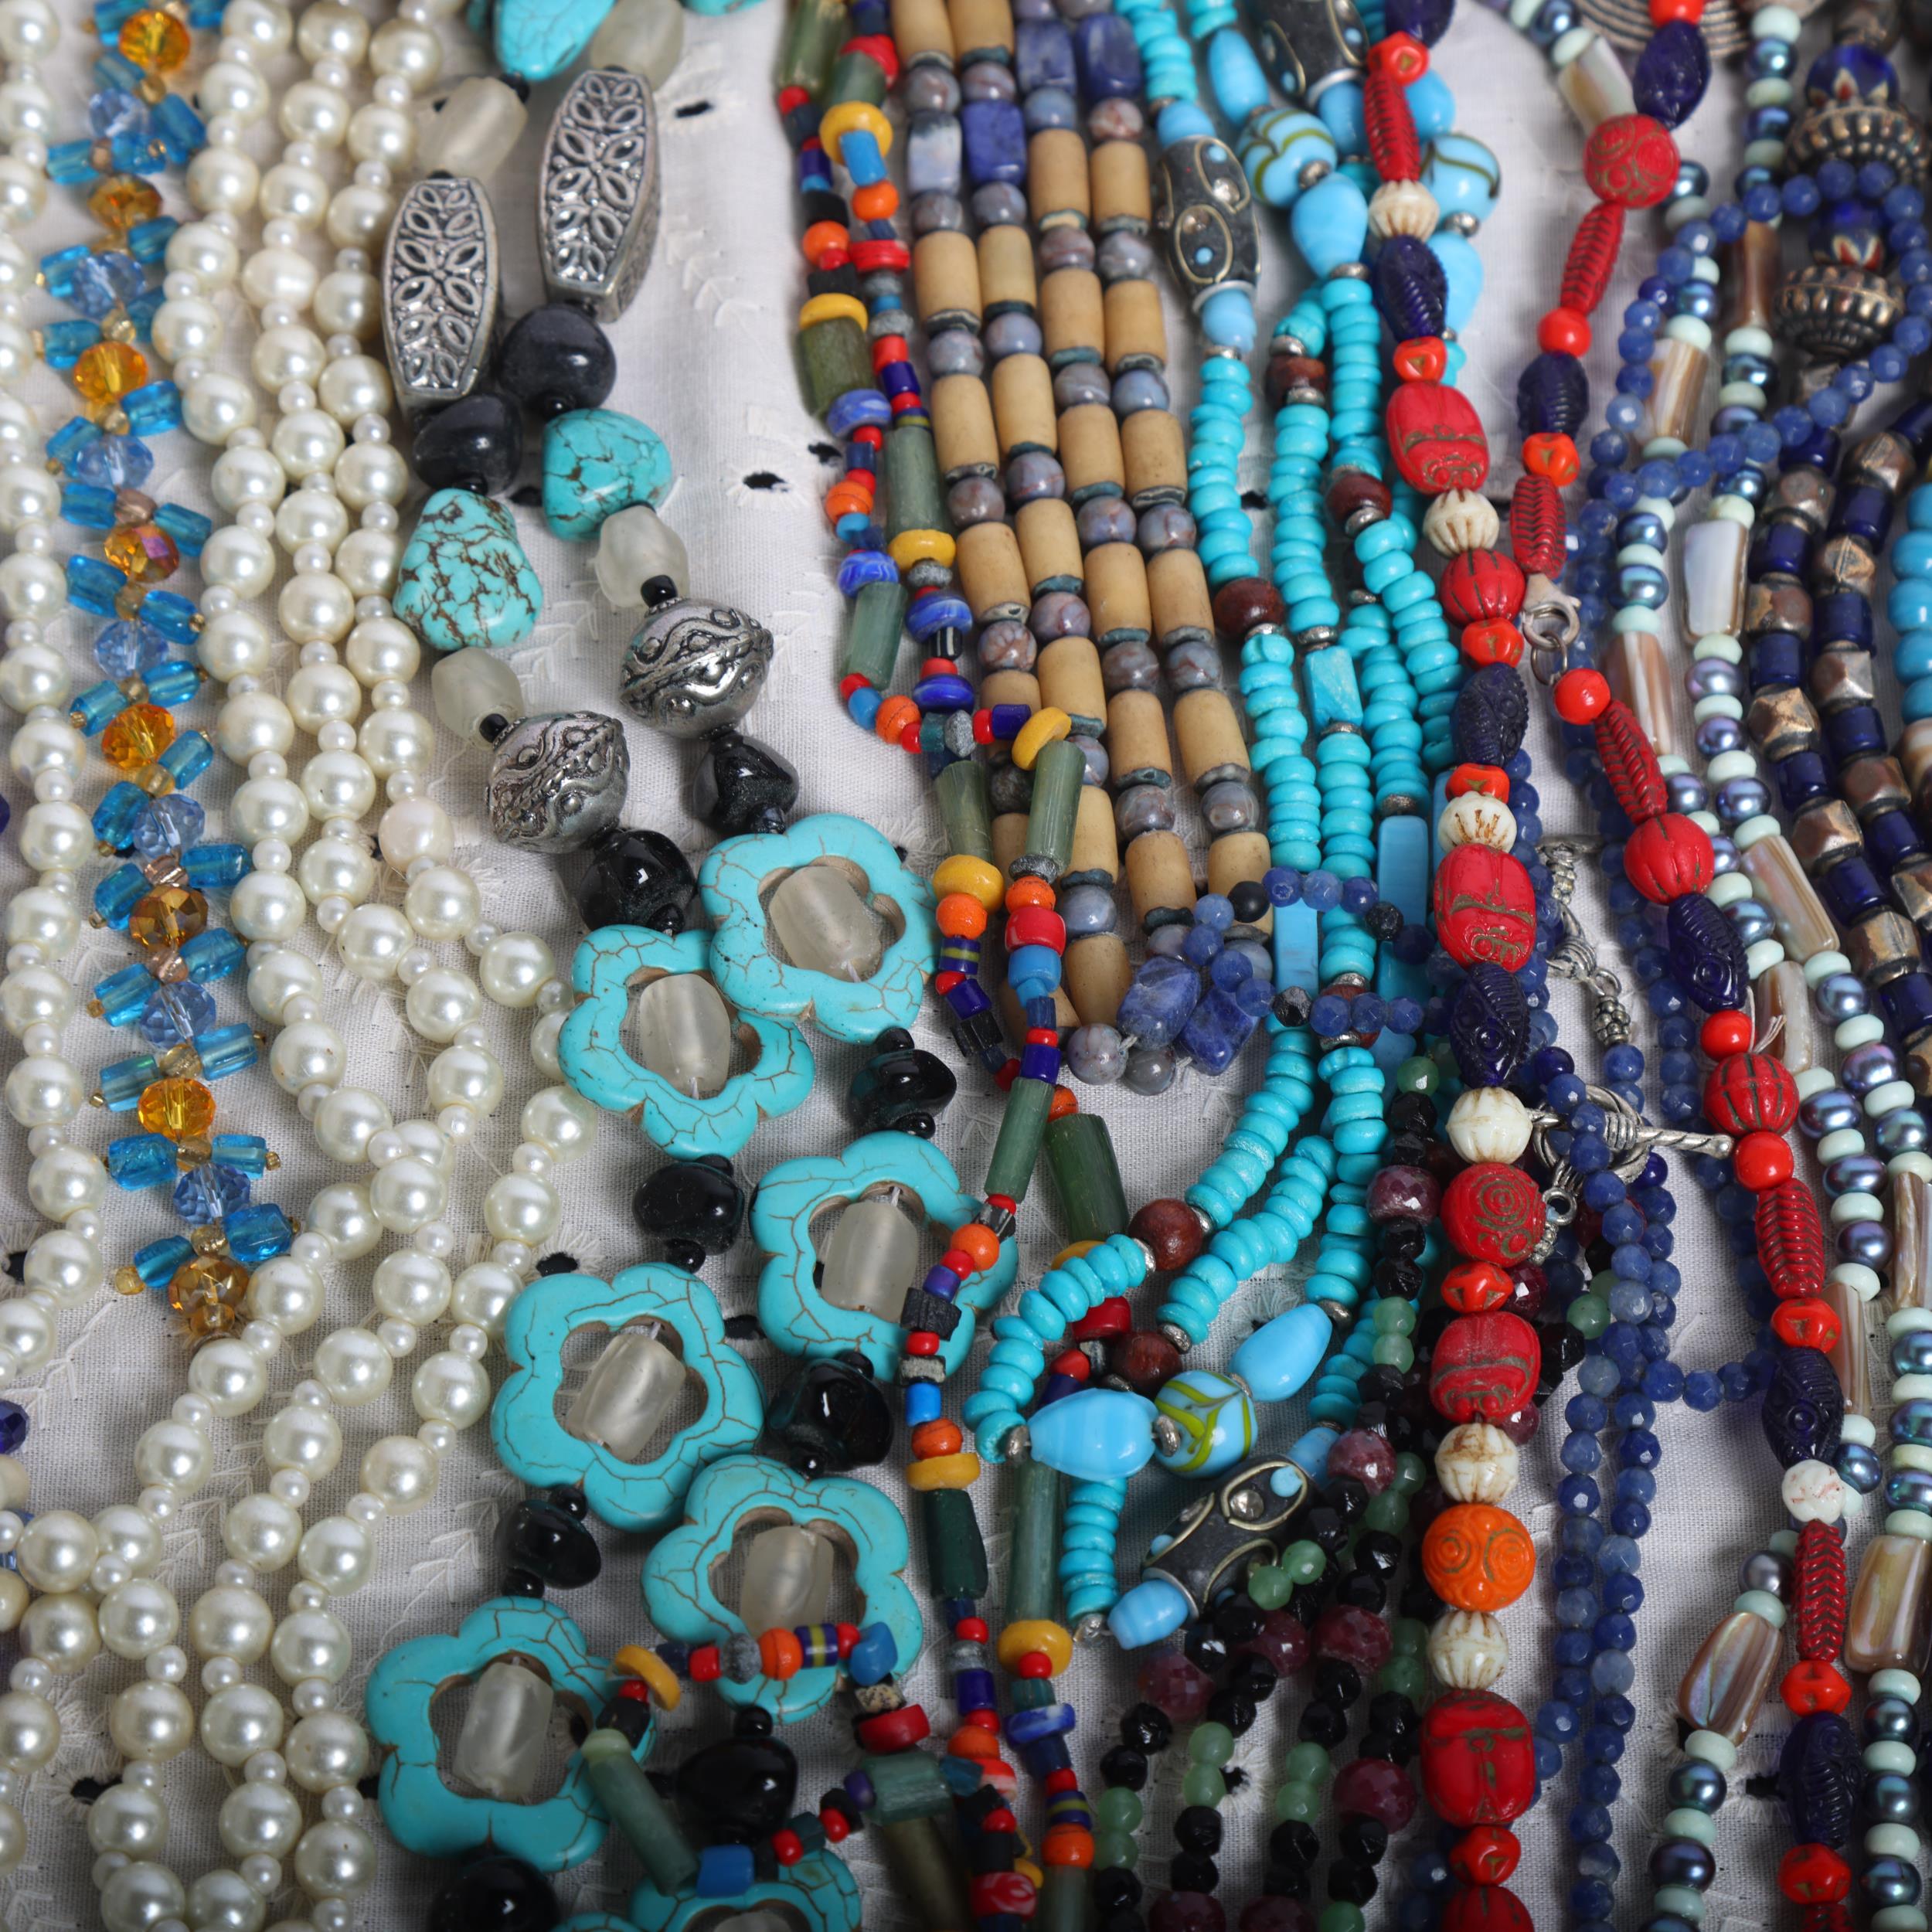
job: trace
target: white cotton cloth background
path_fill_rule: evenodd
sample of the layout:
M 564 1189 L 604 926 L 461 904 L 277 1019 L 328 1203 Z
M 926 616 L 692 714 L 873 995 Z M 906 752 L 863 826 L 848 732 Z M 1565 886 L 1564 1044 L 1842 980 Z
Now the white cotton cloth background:
M 664 216 L 654 264 L 636 302 L 611 330 L 621 360 L 613 406 L 645 418 L 666 439 L 680 479 L 665 510 L 689 549 L 694 589 L 754 613 L 778 640 L 770 680 L 747 727 L 800 768 L 802 810 L 838 809 L 870 820 L 927 870 L 944 854 L 939 817 L 918 764 L 857 730 L 837 703 L 835 663 L 845 615 L 820 497 L 836 473 L 824 430 L 801 406 L 791 352 L 803 281 L 791 158 L 770 99 L 783 0 L 767 0 L 736 18 L 689 19 L 685 55 L 661 95 Z M 1776 1468 L 1750 1410 L 1698 1417 L 1675 1406 L 1658 1423 L 1665 1454 L 1638 1618 L 1638 1720 L 1621 1766 L 1620 1923 L 1634 1927 L 1648 1907 L 1645 1869 L 1675 1750 L 1672 1696 L 1696 1644 L 1731 1603 L 1739 1564 L 1781 1525 Z M 1495 15 L 1467 3 L 1437 59 L 1463 107 L 1460 124 L 1499 153 L 1505 192 L 1477 243 L 1488 275 L 1463 382 L 1491 433 L 1499 492 L 1513 474 L 1513 387 L 1587 194 L 1577 128 L 1556 98 L 1544 57 Z M 32 1507 L 98 1508 L 133 1496 L 132 1445 L 182 1389 L 185 1354 L 158 1301 L 104 1296 L 63 1327 L 56 1359 L 18 1395 L 32 1411 Z M 461 1438 L 428 1507 L 380 1529 L 376 1579 L 340 1607 L 356 1640 L 351 1700 L 384 1650 L 414 1635 L 451 1631 L 496 1587 L 498 1519 L 519 1494 L 477 1427 Z M 0 1891 L 8 1932 L 41 1932 L 97 1922 L 77 1779 L 114 1774 L 103 1701 L 135 1668 L 107 1657 L 56 1694 L 65 1733 L 57 1760 L 31 1783 L 28 1859 Z M 590 546 L 558 543 L 526 508 L 517 522 L 547 598 L 537 634 L 514 658 L 529 709 L 616 709 L 617 668 L 631 629 L 596 594 Z M 1258 1046 L 1221 1082 L 1184 1075 L 1162 1098 L 1080 1089 L 1110 1124 L 1131 1202 L 1180 1192 L 1213 1152 L 1261 1063 Z M 580 931 L 568 886 L 580 866 L 499 849 L 478 811 L 485 760 L 444 738 L 432 778 L 495 920 L 543 934 L 565 972 Z M 659 1159 L 628 1121 L 608 1121 L 593 1155 L 561 1172 L 565 1223 L 554 1247 L 605 1275 L 647 1256 L 628 1212 L 631 1190 Z M 1771 1923 L 1785 1825 L 1774 1803 L 1742 1797 L 1743 1772 L 1772 1767 L 1781 1714 L 1773 1701 L 1721 1816 L 1711 1932 Z M 1713 1216 L 1679 1168 L 1678 1360 L 1715 1368 L 1752 1339 Z M 421 1107 L 425 1051 L 403 1023 L 397 988 L 369 988 L 325 957 L 325 1015 L 350 1042 L 350 1080 L 380 1090 L 401 1117 Z M 1259 1884 L 1274 1790 L 1304 1691 L 1282 1689 L 1236 1750 L 1247 1784 L 1226 1804 L 1222 1893 L 1231 1917 Z M 187 1609 L 219 1560 L 223 1506 L 265 1478 L 259 1440 L 275 1396 L 250 1419 L 215 1426 L 216 1474 L 168 1533 L 165 1573 Z M 298 1216 L 328 1170 L 287 1097 L 258 1070 L 219 1086 L 222 1126 L 267 1134 L 284 1163 L 260 1192 Z M 449 1219 L 480 1253 L 480 1199 L 516 1142 L 518 1107 L 539 1080 L 524 1048 L 528 1017 L 491 1013 L 512 1096 L 457 1163 Z M 491 184 L 502 242 L 506 314 L 540 301 L 532 205 L 541 138 L 561 83 L 536 90 L 526 138 Z M 818 1036 L 819 1087 L 807 1106 L 760 1129 L 738 1164 L 753 1179 L 786 1158 L 843 1145 L 842 1092 L 861 1053 Z M 637 1588 L 643 1540 L 601 1530 L 602 1580 L 563 1600 L 600 1655 L 649 1637 Z M 663 828 L 696 855 L 706 838 L 683 804 L 696 753 L 631 724 L 631 822 Z M 1539 1926 L 1559 1925 L 1572 1872 L 1567 1776 L 1522 1824 L 1525 1858 L 1514 1884 Z M 1133 1692 L 1133 1668 L 1110 1647 L 1083 1653 L 1064 1682 L 1081 1716 L 1073 1750 L 1089 1779 Z M 170 1771 L 171 1860 L 189 1876 L 219 1856 L 213 1817 L 225 1779 L 197 1750 Z M 391 1932 L 417 1924 L 447 1869 L 403 1852 L 370 1810 L 382 1856 L 359 1922 Z M 1515 1652 L 1502 1689 L 1532 1713 L 1548 1687 L 1552 1589 L 1543 1577 L 1504 1618 Z M 982 1178 L 1000 1111 L 983 1078 L 968 1071 L 937 1137 L 970 1189 Z M 415 1428 L 403 1374 L 385 1399 L 345 1418 L 349 1448 L 308 1519 L 347 1498 L 362 1448 L 383 1433 Z M 1549 1405 L 1512 1502 L 1549 1557 L 1563 1398 Z M 811 1805 L 853 1758 L 844 1717 L 828 1713 L 785 1733 L 801 1757 L 800 1803 Z M 282 1355 L 274 1388 L 287 1391 L 327 1328 L 369 1315 L 367 1261 L 335 1272 L 323 1323 Z M 566 1905 L 617 1907 L 639 1876 L 633 1854 L 614 1837 L 597 1859 L 557 1881 Z M 1164 1884 L 1182 1754 L 1165 1757 L 1148 1794 L 1140 1871 L 1151 1894 Z M 1738 89 L 1721 76 L 1684 142 L 1726 181 L 1736 145 Z M 182 433 L 160 439 L 152 494 L 206 508 L 209 454 Z M 1545 707 L 1530 734 L 1549 832 L 1587 830 L 1588 813 L 1561 775 Z M 1298 1298 L 1294 1270 L 1250 1285 L 1200 1355 L 1216 1364 L 1253 1323 Z M 161 1197 L 114 1195 L 107 1213 L 110 1265 L 175 1223 Z M 1137 1480 L 1121 1546 L 1124 1575 L 1185 1492 L 1156 1471 Z M 1299 287 L 1284 221 L 1263 214 L 1264 334 Z M 38 1230 L 24 1196 L 25 1148 L 12 1127 L 0 1185 L 0 1239 L 16 1250 Z M 70 128 L 82 120 L 88 40 L 76 4 L 50 77 Z M 1032 1282 L 1060 1244 L 1050 1184 L 1041 1175 L 1023 1218 L 1022 1282 Z M 724 1730 L 718 1699 L 699 1689 L 664 1726 L 658 1764 Z M 910 1927 L 862 1835 L 848 1842 L 870 1928 Z M 1638 278 L 1627 267 L 1600 311 L 1592 371 L 1598 417 L 1614 372 L 1617 319 Z M 706 1270 L 728 1315 L 750 1311 L 758 1262 L 747 1241 Z M 65 1049 L 89 1073 L 136 1049 L 135 1036 L 78 1017 Z M 77 196 L 56 188 L 29 243 L 36 255 L 92 232 Z M 909 1683 L 944 1731 L 951 1719 L 937 1623 Z M 1192 403 L 1196 339 L 1186 316 L 1169 308 L 1175 406 Z M 83 986 L 127 961 L 127 941 L 94 933 L 70 963 Z M 998 1579 L 1004 1577 L 1001 1479 L 990 1475 L 975 1489 Z M 97 621 L 71 611 L 58 628 L 83 685 Z M 49 431 L 73 406 L 61 383 L 43 373 L 33 394 Z M 1396 1849 L 1370 1922 L 1391 1924 L 1406 1862 Z M 1263 1446 L 1284 1447 L 1302 1426 L 1301 1405 L 1263 1418 Z M 233 774 L 224 766 L 201 786 L 219 836 Z M 1585 1060 L 1580 1002 L 1558 992 L 1564 1040 Z M 759 1341 L 745 1352 L 770 1387 L 789 1361 Z M 1263 488 L 1268 464 L 1259 425 L 1251 430 L 1244 480 Z M 0 843 L 0 892 L 26 883 L 12 839 Z M 129 1123 L 90 1113 L 80 1127 L 97 1148 Z M 1582 890 L 1594 932 L 1604 934 L 1603 899 L 1594 874 Z M 898 1457 L 869 1476 L 904 1506 Z M 957 1062 L 930 1005 L 921 1037 Z M 479 71 L 481 51 L 465 43 L 446 73 Z M 224 1020 L 244 1015 L 238 982 L 218 992 Z M 1639 219 L 1631 256 L 1654 258 L 1655 229 Z M 226 357 L 240 367 L 249 336 L 238 320 Z M 96 761 L 80 794 L 90 807 L 105 782 Z M 262 1586 L 279 1611 L 291 1573 Z

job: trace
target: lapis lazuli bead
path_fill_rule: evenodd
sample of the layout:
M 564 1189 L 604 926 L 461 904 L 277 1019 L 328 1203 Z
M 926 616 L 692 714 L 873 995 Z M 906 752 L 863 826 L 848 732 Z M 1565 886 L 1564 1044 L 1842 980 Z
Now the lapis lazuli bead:
M 1158 956 L 1143 961 L 1121 1001 L 1117 1023 L 1122 1033 L 1147 1046 L 1165 1046 L 1176 1039 L 1186 1024 L 1200 996 L 1200 982 L 1197 971 L 1182 961 Z
M 960 113 L 968 175 L 975 186 L 1002 181 L 1017 185 L 1026 179 L 1027 145 L 1023 115 L 1015 103 L 995 99 L 965 101 Z

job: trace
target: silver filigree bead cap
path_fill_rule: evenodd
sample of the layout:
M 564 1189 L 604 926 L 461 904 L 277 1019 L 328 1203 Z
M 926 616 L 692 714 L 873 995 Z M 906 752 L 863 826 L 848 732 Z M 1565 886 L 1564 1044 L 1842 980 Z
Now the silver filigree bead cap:
M 556 855 L 583 847 L 617 825 L 624 804 L 631 765 L 623 727 L 616 719 L 592 712 L 569 712 L 528 717 L 513 725 L 496 740 L 485 794 L 486 807 L 496 838 L 514 849 Z
M 626 706 L 648 724 L 674 736 L 695 737 L 743 719 L 763 685 L 775 647 L 771 633 L 759 622 L 735 608 L 699 600 L 676 599 L 652 610 L 626 653 L 621 674 L 620 696 Z

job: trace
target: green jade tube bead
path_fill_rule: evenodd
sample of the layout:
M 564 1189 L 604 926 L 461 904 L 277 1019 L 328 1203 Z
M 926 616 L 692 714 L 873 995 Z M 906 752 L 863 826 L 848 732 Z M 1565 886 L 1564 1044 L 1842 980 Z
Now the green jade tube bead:
M 1083 1932 L 1088 1921 L 1089 1891 L 1088 1875 L 1084 1867 L 1049 1865 L 1045 1868 L 1032 1924 L 1032 1932 Z
M 993 862 L 989 784 L 986 768 L 978 759 L 958 759 L 945 767 L 935 781 L 935 790 L 944 823 L 949 854 L 969 856 L 989 864 Z
M 1038 871 L 1051 883 L 1058 879 L 1070 863 L 1080 793 L 1086 770 L 1086 758 L 1078 747 L 1065 739 L 1047 744 L 1039 753 L 1033 768 L 1033 788 L 1029 815 L 1025 858 L 1015 862 L 1015 874 Z
M 864 329 L 847 315 L 814 322 L 801 329 L 797 339 L 801 386 L 808 407 L 823 418 L 840 397 L 854 389 L 872 387 L 875 381 Z
M 858 100 L 876 107 L 883 107 L 887 93 L 886 77 L 880 66 L 868 54 L 854 50 L 838 56 L 825 100 L 828 107 Z
M 1009 1090 L 994 1151 L 988 1168 L 985 1192 L 1005 1196 L 1018 1203 L 1024 1199 L 1038 1158 L 1055 1088 L 1045 1080 L 1016 1078 Z
M 1050 1121 L 1043 1135 L 1043 1151 L 1060 1199 L 1070 1242 L 1098 1241 L 1127 1230 L 1130 1214 L 1106 1121 L 1099 1115 L 1081 1111 Z
M 1057 1621 L 1059 1607 L 1057 1567 L 1060 1549 L 1060 1521 L 1064 1507 L 1060 1474 L 1049 1465 L 1029 1458 L 1020 1462 L 1014 1471 L 1009 1569 L 1005 1611 L 1006 1621 Z
M 589 1733 L 580 1749 L 587 1780 L 609 1815 L 644 1864 L 652 1883 L 660 1892 L 671 1896 L 696 1879 L 700 1861 L 675 1818 L 659 1796 L 621 1731 L 601 1727 Z
M 989 1588 L 989 1566 L 985 1543 L 969 1491 L 940 1489 L 924 1491 L 920 1498 L 925 1539 L 925 1566 L 932 1594 L 941 1602 L 952 1599 L 981 1600 Z
M 778 91 L 796 85 L 815 97 L 821 95 L 828 83 L 840 48 L 849 36 L 849 17 L 844 0 L 800 0 L 791 12 L 780 61 L 776 84 Z
M 893 681 L 911 595 L 903 583 L 879 582 L 864 585 L 855 600 L 842 655 L 840 679 L 855 672 L 865 677 L 876 691 L 885 692 Z
M 975 1923 L 957 1864 L 936 1818 L 927 1816 L 880 1824 L 873 1815 L 867 1819 L 868 1835 L 876 1835 L 895 1881 L 901 1901 L 930 1932 L 971 1932 Z
M 889 539 L 912 530 L 947 530 L 935 445 L 930 427 L 924 423 L 902 419 L 888 433 L 884 447 L 884 481 Z
M 935 1758 L 925 1752 L 914 1750 L 865 1757 L 861 1766 L 874 1787 L 876 1801 L 867 1823 L 889 1825 L 950 1815 L 953 1801 Z

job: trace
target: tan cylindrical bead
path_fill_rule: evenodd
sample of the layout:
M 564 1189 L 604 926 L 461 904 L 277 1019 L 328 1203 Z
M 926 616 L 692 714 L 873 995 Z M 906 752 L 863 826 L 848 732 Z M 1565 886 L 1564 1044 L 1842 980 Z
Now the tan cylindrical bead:
M 1074 513 L 1064 499 L 1036 498 L 1022 505 L 1013 517 L 1026 572 L 1035 599 L 1053 590 L 1078 590 L 1083 578 L 1083 563 Z
M 1132 979 L 1132 969 L 1124 943 L 1117 934 L 1098 934 L 1074 940 L 1068 947 L 1063 958 L 1063 983 L 1083 1024 L 1113 1026 L 1117 1019 L 1119 1006 Z
M 1188 481 L 1185 440 L 1179 420 L 1168 410 L 1148 409 L 1134 412 L 1120 422 L 1119 430 L 1128 497 L 1137 511 L 1160 502 L 1185 501 Z
M 1023 1039 L 1027 1023 L 1018 1001 L 1009 985 L 1002 983 L 998 996 L 1002 1020 L 1009 1039 Z M 1055 1026 L 1063 1032 L 1080 1024 L 1081 1017 L 1069 998 L 1064 985 L 1055 988 Z
M 950 68 L 954 63 L 954 46 L 951 23 L 944 0 L 892 0 L 890 15 L 893 39 L 901 61 L 908 65 L 928 57 L 940 59 Z
M 1730 269 L 1733 301 L 1731 328 L 1752 327 L 1769 331 L 1773 325 L 1774 304 L 1781 277 L 1780 230 L 1769 223 L 1748 222 L 1742 237 L 1732 248 Z
M 1212 781 L 1213 777 L 1250 770 L 1246 743 L 1231 701 L 1225 692 L 1206 687 L 1185 692 L 1174 705 L 1175 729 L 1189 783 L 1197 787 Z
M 1158 290 L 1152 281 L 1136 278 L 1115 282 L 1106 290 L 1103 311 L 1107 368 L 1114 376 L 1135 368 L 1165 369 L 1168 351 L 1165 323 Z
M 990 386 L 1002 455 L 1009 461 L 1018 452 L 1035 449 L 1057 453 L 1057 430 L 1051 374 L 1045 359 L 1037 355 L 1015 353 L 993 365 Z
M 1165 713 L 1158 695 L 1148 690 L 1125 690 L 1113 694 L 1107 706 L 1107 746 L 1114 784 L 1124 787 L 1147 774 L 1158 773 L 1172 777 L 1172 767 Z
M 1138 141 L 1124 139 L 1101 142 L 1093 149 L 1090 158 L 1092 219 L 1096 235 L 1103 236 L 1122 227 L 1143 233 L 1151 224 L 1152 210 L 1150 170 L 1145 151 Z
M 1070 501 L 1083 502 L 1090 495 L 1117 494 L 1124 490 L 1125 473 L 1117 420 L 1108 404 L 1097 403 L 1077 405 L 1063 412 L 1060 420 L 1060 457 Z
M 997 475 L 999 470 L 999 450 L 990 398 L 984 382 L 978 376 L 956 373 L 939 377 L 931 388 L 930 404 L 935 445 L 941 470 L 949 483 L 971 474 Z
M 1243 881 L 1259 882 L 1270 866 L 1271 858 L 1267 835 L 1259 832 L 1232 832 L 1212 841 L 1206 852 L 1206 872 L 1209 891 L 1224 896 Z M 1254 923 L 1262 931 L 1271 930 L 1272 910 Z
M 931 334 L 953 326 L 971 326 L 976 333 L 982 312 L 977 253 L 971 239 L 954 230 L 934 230 L 920 237 L 913 246 L 913 264 L 915 300 L 922 325 Z
M 1042 707 L 1043 701 L 1038 678 L 1031 672 L 1004 670 L 985 674 L 979 682 L 980 703 L 987 708 L 1002 704 L 1019 704 L 1036 711 Z
M 1059 638 L 1041 650 L 1037 662 L 1036 674 L 1046 704 L 1065 712 L 1073 722 L 1074 732 L 1089 736 L 1097 735 L 1106 726 L 1107 702 L 1098 652 L 1092 641 L 1079 636 Z
M 1085 140 L 1077 129 L 1049 128 L 1032 134 L 1029 144 L 1027 188 L 1029 211 L 1035 226 L 1043 232 L 1060 226 L 1087 224 L 1090 216 L 1089 172 Z
M 1025 227 L 1011 223 L 1001 223 L 981 230 L 977 247 L 980 291 L 983 311 L 989 315 L 1017 308 L 1031 314 L 1037 310 L 1039 298 L 1032 244 Z
M 1146 577 L 1155 640 L 1164 652 L 1183 643 L 1212 639 L 1214 634 L 1212 597 L 1199 555 L 1194 549 L 1178 547 L 1156 553 L 1146 563 Z
M 1172 832 L 1151 831 L 1134 839 L 1126 851 L 1125 867 L 1136 919 L 1145 930 L 1151 917 L 1167 910 L 1192 914 L 1196 902 L 1194 882 L 1185 843 Z
M 1010 0 L 947 0 L 955 60 L 962 67 L 990 53 L 1002 53 L 1010 60 L 1016 43 Z
M 1124 542 L 1100 545 L 1087 553 L 1085 600 L 1091 614 L 1094 638 L 1104 648 L 1123 641 L 1144 641 L 1151 634 L 1152 623 L 1145 561 L 1135 544 Z
M 990 823 L 994 862 L 1004 878 L 1011 878 L 1011 866 L 1025 855 L 1029 816 L 1026 813 L 1015 812 L 995 815 Z
M 1103 877 L 1110 883 L 1117 880 L 1119 874 L 1119 852 L 1112 801 L 1104 787 L 1086 784 L 1080 791 L 1068 875 Z
M 968 526 L 957 535 L 956 563 L 961 589 L 978 622 L 983 624 L 1000 617 L 1026 618 L 1032 601 L 1017 537 L 1011 527 L 1003 523 L 989 522 Z
M 1102 288 L 1098 276 L 1087 269 L 1062 268 L 1049 275 L 1043 287 L 1041 313 L 1046 353 L 1053 366 L 1072 360 L 1099 362 L 1102 358 L 1106 338 Z

